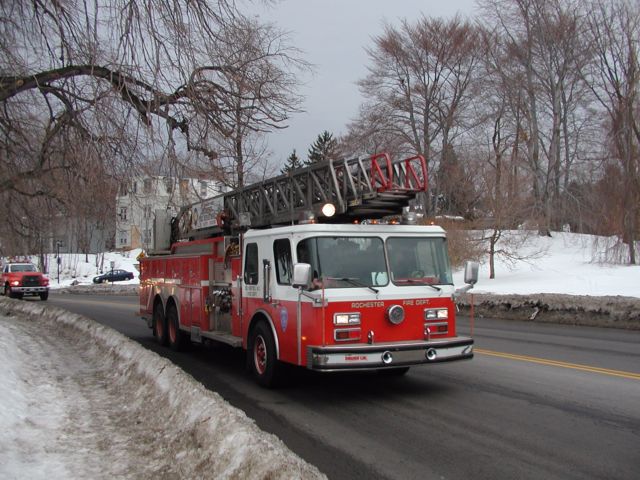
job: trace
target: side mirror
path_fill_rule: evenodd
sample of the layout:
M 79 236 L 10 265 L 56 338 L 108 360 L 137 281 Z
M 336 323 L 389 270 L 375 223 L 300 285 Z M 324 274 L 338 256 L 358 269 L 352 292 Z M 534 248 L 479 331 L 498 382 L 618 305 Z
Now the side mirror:
M 464 282 L 468 284 L 472 285 L 476 284 L 478 280 L 478 276 L 479 266 L 478 262 L 471 261 L 467 261 L 465 264 L 464 278 Z
M 292 287 L 297 288 L 301 288 L 305 289 L 308 288 L 311 282 L 311 265 L 307 263 L 297 263 L 293 265 L 293 270 Z

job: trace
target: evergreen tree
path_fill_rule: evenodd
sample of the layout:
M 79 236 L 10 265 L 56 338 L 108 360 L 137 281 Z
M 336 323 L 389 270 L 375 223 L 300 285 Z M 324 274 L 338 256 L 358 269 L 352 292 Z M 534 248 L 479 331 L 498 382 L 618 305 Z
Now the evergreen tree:
M 436 174 L 436 210 L 438 213 L 451 215 L 467 215 L 472 208 L 474 195 L 474 190 L 473 186 L 470 182 L 464 164 L 459 158 L 454 148 L 451 144 L 447 144 L 444 148 Z
M 318 135 L 317 139 L 312 145 L 308 152 L 308 159 L 306 162 L 307 165 L 328 160 L 329 159 L 336 159 L 338 143 L 336 139 L 334 139 L 332 134 L 325 130 L 322 134 Z
M 288 174 L 292 171 L 304 166 L 302 162 L 298 156 L 297 156 L 295 148 L 287 159 L 284 167 L 280 170 L 281 174 Z

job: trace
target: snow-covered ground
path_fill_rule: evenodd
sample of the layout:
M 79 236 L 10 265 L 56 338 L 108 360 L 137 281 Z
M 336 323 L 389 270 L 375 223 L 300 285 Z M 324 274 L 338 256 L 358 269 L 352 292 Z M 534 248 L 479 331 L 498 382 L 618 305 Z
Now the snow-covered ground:
M 47 275 L 50 280 L 50 289 L 64 288 L 73 285 L 86 285 L 93 284 L 93 278 L 112 269 L 121 269 L 131 272 L 135 275 L 132 280 L 117 282 L 119 285 L 138 284 L 139 280 L 138 262 L 137 257 L 140 253 L 140 249 L 122 252 L 106 252 L 102 254 L 76 254 L 60 253 L 59 275 L 56 255 L 51 254 L 47 255 Z M 38 257 L 33 256 L 30 261 L 40 266 Z
M 502 257 L 496 257 L 495 279 L 489 279 L 489 268 L 486 258 L 480 266 L 480 277 L 474 293 L 511 294 L 520 294 L 553 293 L 575 295 L 602 296 L 619 296 L 640 297 L 640 266 L 605 263 L 603 260 L 611 256 L 613 239 L 570 233 L 554 232 L 552 237 L 539 236 L 531 232 L 516 231 L 508 234 L 507 239 L 516 249 L 516 254 L 523 259 L 510 261 Z M 459 271 L 454 273 L 454 282 L 458 285 L 463 285 L 463 272 Z

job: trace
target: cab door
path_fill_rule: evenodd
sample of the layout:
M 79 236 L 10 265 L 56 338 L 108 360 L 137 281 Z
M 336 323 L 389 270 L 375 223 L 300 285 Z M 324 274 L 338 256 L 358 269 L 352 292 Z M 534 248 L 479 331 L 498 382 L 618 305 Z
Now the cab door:
M 249 240 L 244 244 L 243 265 L 241 283 L 242 284 L 241 311 L 241 330 L 238 335 L 244 333 L 251 318 L 254 312 L 262 306 L 262 294 L 261 292 L 263 285 L 260 272 L 258 243 L 254 240 Z
M 280 360 L 288 362 L 298 364 L 298 341 L 299 337 L 297 317 L 297 291 L 291 285 L 293 271 L 292 248 L 292 240 L 291 235 L 273 239 L 271 247 L 273 262 L 271 268 L 270 294 L 271 298 L 270 312 L 280 341 Z

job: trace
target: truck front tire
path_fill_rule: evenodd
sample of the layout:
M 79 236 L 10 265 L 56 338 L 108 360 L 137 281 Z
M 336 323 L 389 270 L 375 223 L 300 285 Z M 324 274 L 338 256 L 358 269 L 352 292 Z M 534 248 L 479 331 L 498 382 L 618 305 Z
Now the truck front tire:
M 50 292 L 46 291 L 39 294 L 41 301 L 46 301 L 48 299 L 49 293 Z
M 247 354 L 251 372 L 258 383 L 262 386 L 269 388 L 277 386 L 279 382 L 278 361 L 276 357 L 276 351 L 274 338 L 270 328 L 264 321 L 259 321 L 252 330 L 250 336 Z

